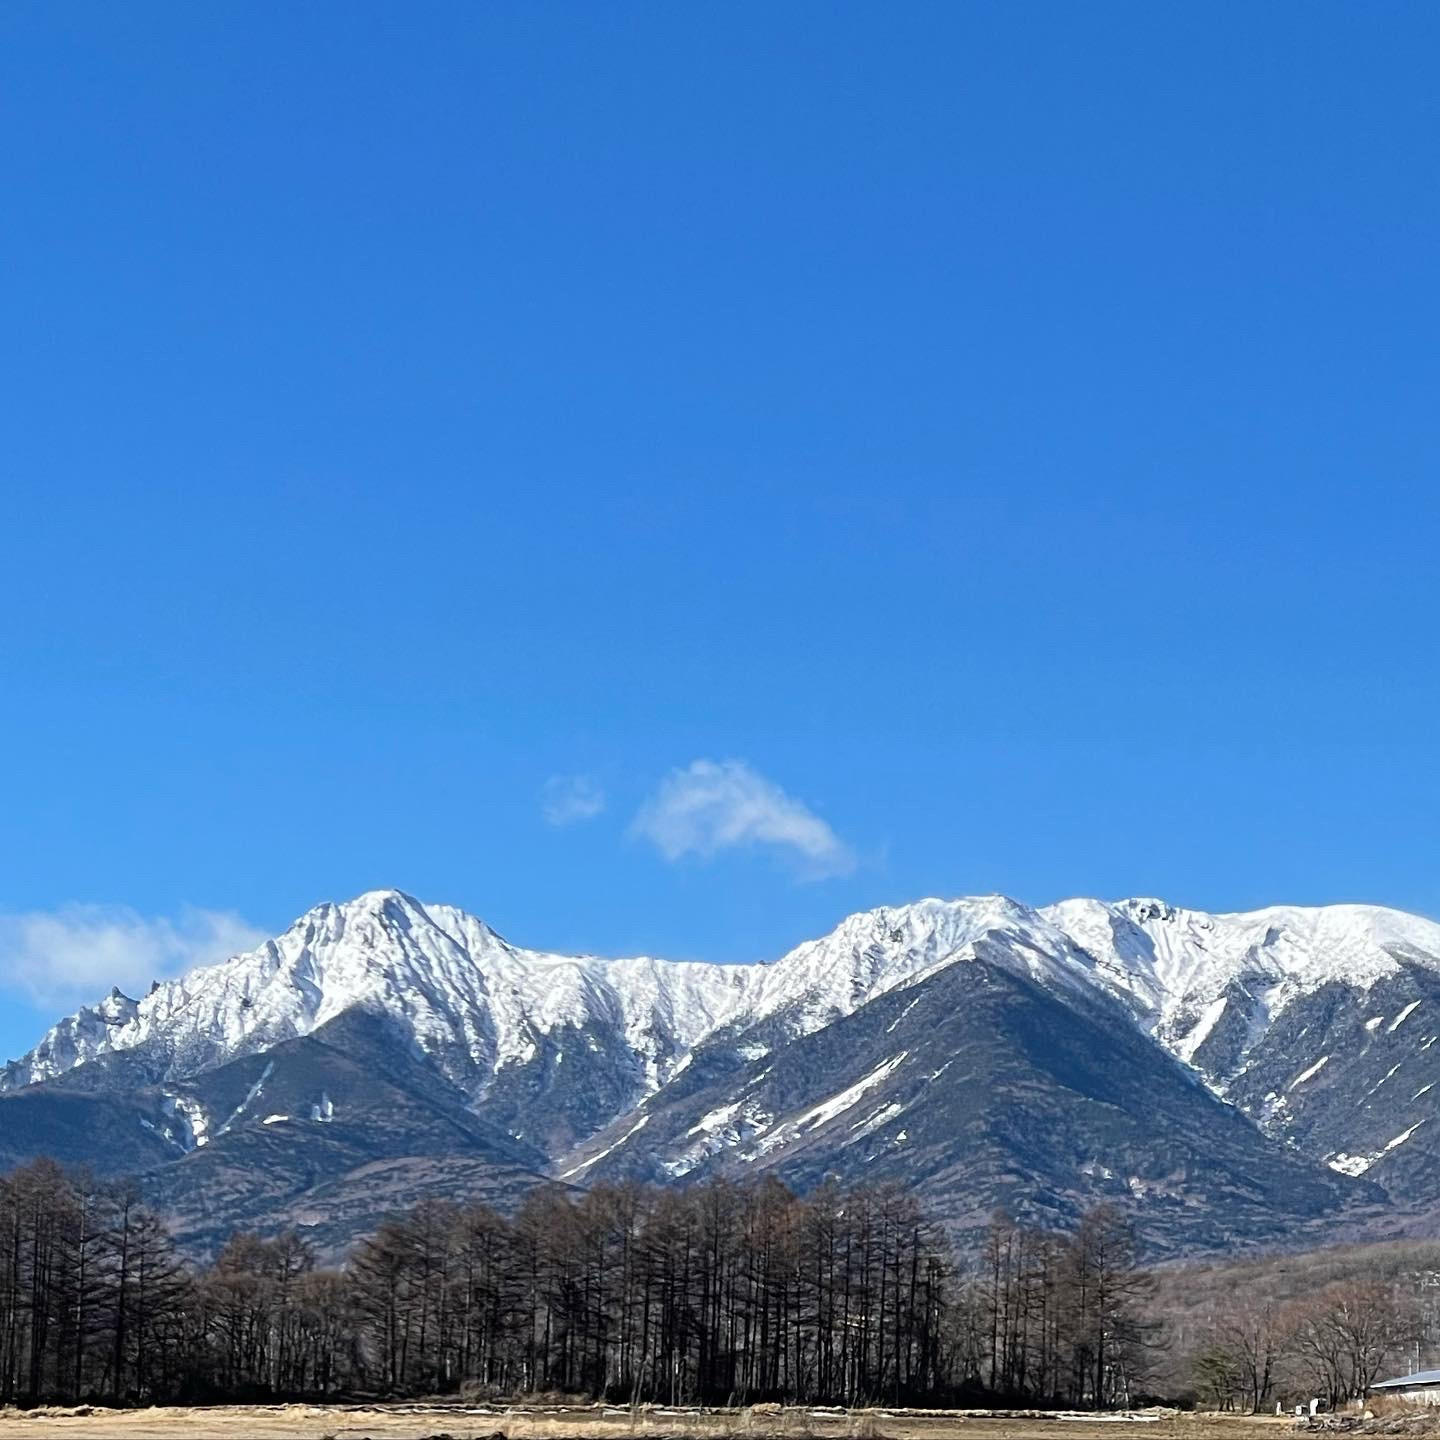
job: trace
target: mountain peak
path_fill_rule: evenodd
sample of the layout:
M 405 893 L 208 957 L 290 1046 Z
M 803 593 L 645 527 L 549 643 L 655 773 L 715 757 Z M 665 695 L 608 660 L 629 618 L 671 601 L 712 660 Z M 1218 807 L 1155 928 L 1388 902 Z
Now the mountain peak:
M 745 966 L 560 955 L 514 947 L 476 916 L 387 887 L 317 906 L 259 948 L 159 984 L 140 1002 L 118 994 L 57 1024 L 33 1052 L 0 1076 L 0 1089 L 45 1079 L 111 1051 L 139 1051 L 157 1080 L 185 1074 L 313 1031 L 356 1008 L 389 1018 L 424 1052 L 440 1057 L 446 1076 L 472 1094 L 507 1066 L 529 1064 L 559 1030 L 584 1032 L 655 1089 L 696 1045 L 720 1028 L 779 1020 L 790 1033 L 808 1033 L 890 991 L 918 983 L 940 968 L 985 956 L 1048 988 L 1118 996 L 1142 1026 L 1190 1059 L 1179 1037 L 1196 1031 L 1197 1017 L 1242 979 L 1262 987 L 1266 1014 L 1278 1014 L 1291 999 L 1334 981 L 1361 988 L 1395 973 L 1405 956 L 1440 969 L 1440 925 L 1379 906 L 1281 907 L 1241 914 L 1206 914 L 1146 896 L 1117 901 L 1069 900 L 1038 910 L 1003 894 L 925 899 L 858 912 L 770 964 Z
M 378 888 L 364 892 L 339 905 L 339 909 L 377 911 L 395 907 L 410 910 L 423 910 L 423 905 L 414 896 L 396 888 Z
M 425 914 L 425 907 L 419 900 L 403 891 L 392 888 L 378 888 L 363 892 L 351 898 L 340 901 L 324 901 L 312 907 L 297 918 L 289 929 L 310 925 L 390 916 L 411 918 Z

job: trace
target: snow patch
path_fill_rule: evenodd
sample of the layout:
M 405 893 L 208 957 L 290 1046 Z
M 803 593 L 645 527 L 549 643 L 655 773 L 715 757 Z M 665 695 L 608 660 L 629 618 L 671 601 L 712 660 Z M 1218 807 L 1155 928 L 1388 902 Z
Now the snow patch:
M 260 1076 L 249 1089 L 245 1097 L 217 1132 L 218 1136 L 226 1134 L 237 1120 L 242 1117 L 248 1108 L 263 1092 L 264 1084 L 274 1072 L 274 1060 L 267 1062 Z
M 1323 1056 L 1313 1064 L 1296 1076 L 1287 1087 L 1287 1091 L 1292 1091 L 1299 1085 L 1313 1078 L 1328 1062 L 1330 1058 L 1328 1054 Z
M 208 1141 L 208 1117 L 203 1107 L 192 1097 L 166 1093 L 164 1097 L 164 1108 L 167 1114 L 172 1116 L 179 1134 L 173 1138 L 187 1151 L 204 1146 Z
M 1427 1123 L 1426 1119 L 1422 1119 L 1388 1142 L 1380 1154 L 1388 1153 L 1406 1142 L 1422 1124 Z
M 648 1123 L 651 1117 L 649 1111 L 641 1115 L 638 1121 L 617 1140 L 605 1149 L 563 1173 L 559 1178 L 567 1179 L 586 1170 L 613 1152 L 637 1133 Z
M 918 996 L 909 1002 L 897 1017 L 886 1029 L 887 1034 L 893 1032 L 915 1007 L 922 997 Z
M 1187 1064 L 1192 1063 L 1195 1054 L 1212 1032 L 1227 1007 L 1229 997 L 1222 995 L 1204 1008 L 1198 1021 L 1186 1036 L 1173 1046 L 1174 1053 Z
M 850 1127 L 852 1134 L 842 1143 L 848 1145 L 866 1137 L 903 1113 L 906 1107 L 898 1102 L 888 1102 L 865 1119 L 856 1123 Z
M 793 1119 L 785 1121 L 773 1133 L 766 1136 L 743 1159 L 752 1161 L 766 1154 L 824 1126 L 858 1103 L 866 1093 L 880 1083 L 907 1058 L 909 1051 L 901 1051 L 878 1066 L 852 1085 L 822 1101 Z
M 699 1137 L 670 1158 L 660 1162 L 661 1168 L 674 1178 L 684 1177 L 711 1156 L 762 1135 L 769 1130 L 774 1117 L 750 1099 L 711 1112 L 687 1132 L 686 1138 Z
M 1406 1005 L 1398 1014 L 1387 1028 L 1387 1033 L 1394 1033 L 1415 1010 L 1420 1005 L 1421 1001 L 1417 1000 Z
M 711 1111 L 687 1131 L 687 1139 L 701 1133 L 713 1133 L 726 1127 L 734 1118 L 740 1109 L 743 1102 L 738 1101 Z
M 1329 1167 L 1340 1172 L 1356 1177 L 1363 1175 L 1380 1159 L 1408 1141 L 1418 1128 L 1428 1122 L 1423 1118 L 1392 1139 L 1378 1151 L 1368 1155 L 1351 1155 L 1341 1152 L 1329 1161 Z
M 908 1052 L 903 1051 L 882 1063 L 853 1085 L 820 1103 L 799 1117 L 793 1124 L 797 1130 L 816 1129 L 828 1123 L 858 1102 L 866 1092 L 882 1081 L 907 1058 Z
M 1328 1162 L 1329 1168 L 1356 1178 L 1364 1174 L 1377 1159 L 1379 1155 L 1361 1156 L 1353 1156 L 1343 1152 L 1339 1152 Z

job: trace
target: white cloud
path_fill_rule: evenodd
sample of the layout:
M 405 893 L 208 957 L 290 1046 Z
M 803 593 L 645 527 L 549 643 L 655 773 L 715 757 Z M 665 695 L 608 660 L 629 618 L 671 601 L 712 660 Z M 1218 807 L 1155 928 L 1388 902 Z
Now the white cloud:
M 673 862 L 691 854 L 707 859 L 727 849 L 765 847 L 787 853 L 799 863 L 802 877 L 810 880 L 849 873 L 855 866 L 855 856 L 828 825 L 800 801 L 742 761 L 700 759 L 670 773 L 641 808 L 632 825 L 632 833 L 653 843 L 666 859 Z
M 541 793 L 541 808 L 544 819 L 553 826 L 562 827 L 593 819 L 605 809 L 606 796 L 602 787 L 592 776 L 582 775 L 553 775 L 543 787 Z
M 137 998 L 145 993 L 152 979 L 165 978 L 201 964 L 217 961 L 260 944 L 267 936 L 234 913 L 186 907 L 175 918 L 143 916 L 128 907 L 74 904 L 50 912 L 0 913 L 0 989 L 23 993 L 40 1006 L 66 1006 L 98 1000 L 113 986 Z

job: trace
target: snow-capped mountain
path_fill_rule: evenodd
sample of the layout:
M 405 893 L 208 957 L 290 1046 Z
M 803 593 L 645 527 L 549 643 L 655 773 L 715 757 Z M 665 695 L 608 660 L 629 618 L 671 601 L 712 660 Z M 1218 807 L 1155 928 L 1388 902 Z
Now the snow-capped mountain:
M 1145 1211 L 1214 1191 L 1252 1230 L 1277 1201 L 1254 1205 L 1248 1169 L 1287 1174 L 1303 1219 L 1384 1201 L 1376 1180 L 1410 1204 L 1426 1191 L 1440 1062 L 1423 1016 L 1440 1008 L 1440 925 L 1392 910 L 1352 905 L 1213 916 L 1151 900 L 1068 900 L 1038 910 L 999 896 L 921 902 L 860 913 L 766 965 L 560 956 L 514 946 L 473 916 L 388 890 L 313 909 L 259 949 L 157 985 L 139 1001 L 116 993 L 57 1024 L 30 1053 L 0 1071 L 0 1117 L 46 1114 L 35 1149 L 66 1105 L 77 1138 L 89 1122 L 76 1106 L 106 1104 L 104 1131 L 133 1122 L 124 1167 L 208 1172 L 257 1136 L 279 1153 L 290 1135 L 322 1136 L 340 1168 L 375 1151 L 376 1116 L 406 1109 L 407 1123 L 383 1125 L 386 1155 L 404 1156 L 407 1134 L 426 1134 L 425 1155 L 455 1144 L 469 1167 L 503 1165 L 518 1185 L 547 1172 L 573 1185 L 622 1174 L 681 1181 L 726 1169 L 770 1168 L 807 1183 L 831 1172 L 947 1177 L 966 1149 L 994 1182 L 951 1211 L 967 1215 L 997 1197 L 1023 1207 L 1030 1186 L 1058 1220 L 1088 1198 L 1113 1192 Z M 1025 1095 L 1032 1135 L 1061 1113 L 1085 1132 L 1056 1168 L 992 1111 Z M 1093 1068 L 1100 1052 L 1147 1088 L 1139 1093 Z M 1207 1133 L 1226 1158 L 1222 1180 L 1202 1178 Z M 26 1131 L 14 1127 L 0 1158 L 27 1153 Z M 394 1093 L 382 1105 L 367 1080 L 384 1073 Z M 183 1186 L 172 1174 L 161 1187 L 184 1209 Z M 359 1046 L 367 1066 L 341 1063 Z M 116 1121 L 122 1097 L 135 1113 Z
M 1057 983 L 1082 983 L 1086 963 L 1031 910 L 1000 897 L 944 902 L 933 900 L 851 916 L 827 937 L 803 944 L 770 966 L 563 956 L 514 947 L 475 917 L 445 905 L 423 904 L 397 891 L 375 891 L 344 904 L 321 904 L 260 948 L 159 984 L 138 1002 L 118 993 L 56 1024 L 29 1054 L 0 1070 L 0 1093 L 73 1073 L 100 1057 L 124 1055 L 127 1077 L 157 1083 L 192 1075 L 288 1039 L 304 1037 L 353 1009 L 386 1016 L 474 1101 L 490 1095 L 507 1072 L 524 1069 L 559 1044 L 602 1055 L 622 1105 L 634 1102 L 663 1085 L 702 1040 L 722 1030 L 774 1022 L 789 1036 L 807 1033 L 934 968 L 960 959 L 966 946 L 987 933 L 1010 937 L 1016 963 Z
M 2 1089 L 48 1080 L 104 1055 L 124 1051 L 141 1056 L 154 1080 L 195 1073 L 286 1039 L 304 1037 L 353 1008 L 388 1015 L 463 1088 L 476 1089 L 505 1065 L 532 1059 L 543 1037 L 562 1027 L 590 1027 L 616 1042 L 623 1057 L 657 1083 L 672 1056 L 734 1010 L 752 974 L 748 967 L 558 956 L 513 947 L 481 921 L 450 906 L 426 906 L 397 891 L 375 891 L 344 904 L 321 904 L 260 948 L 157 985 L 139 1002 L 114 993 L 99 1005 L 62 1020 L 21 1060 L 10 1064 L 0 1078 Z
M 1156 900 L 1130 900 L 1111 905 L 1092 900 L 1067 900 L 1040 913 L 1098 959 L 1104 981 L 1133 999 L 1142 1021 L 1166 1046 L 1187 1061 L 1194 1058 L 1233 1005 L 1247 1012 L 1243 1053 L 1261 1040 L 1271 1020 L 1296 1000 L 1335 983 L 1360 993 L 1399 974 L 1407 964 L 1440 969 L 1440 924 L 1401 912 L 1376 906 L 1274 907 L 1247 913 L 1215 915 L 1173 907 Z
M 1431 1199 L 1440 1143 L 1440 1113 L 1431 1097 L 1440 1081 L 1440 1056 L 1432 1051 L 1440 1034 L 1440 925 L 1427 919 L 1376 906 L 1274 907 L 1249 913 L 1211 915 L 1146 900 L 1109 905 L 1084 900 L 1064 902 L 1044 912 L 1099 960 L 1104 981 L 1132 1005 L 1137 1021 L 1178 1059 L 1192 1066 L 1214 1093 L 1236 1104 L 1268 1132 L 1343 1173 L 1380 1180 L 1400 1200 Z

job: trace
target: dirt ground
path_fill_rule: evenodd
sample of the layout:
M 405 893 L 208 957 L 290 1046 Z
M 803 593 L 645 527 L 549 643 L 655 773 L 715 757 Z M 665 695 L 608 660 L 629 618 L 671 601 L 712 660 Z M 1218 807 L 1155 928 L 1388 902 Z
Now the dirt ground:
M 1279 1440 L 1295 1431 L 1289 1419 L 1146 1412 L 1125 1416 L 1085 1416 L 1066 1414 L 871 1410 L 852 1412 L 761 1407 L 737 1411 L 648 1410 L 637 1416 L 626 1410 L 597 1407 L 559 1411 L 452 1404 L 408 1405 L 374 1406 L 227 1406 L 184 1409 L 0 1411 L 0 1439 L 93 1440 L 499 1440 L 705 1440 L 944 1440 L 955 1435 L 967 1440 Z

